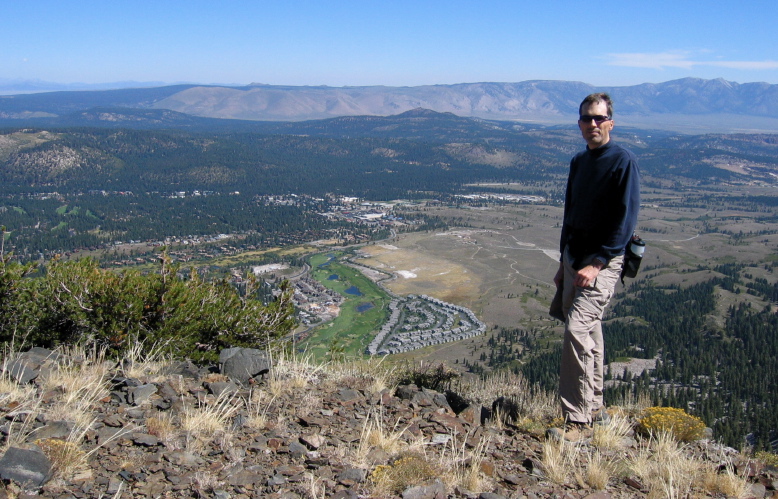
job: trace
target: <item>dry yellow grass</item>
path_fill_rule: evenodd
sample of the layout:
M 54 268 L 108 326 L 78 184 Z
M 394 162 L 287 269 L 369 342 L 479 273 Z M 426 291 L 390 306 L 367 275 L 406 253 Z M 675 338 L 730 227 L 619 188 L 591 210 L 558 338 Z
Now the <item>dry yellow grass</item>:
M 653 498 L 675 498 L 686 497 L 692 486 L 699 478 L 702 471 L 699 461 L 686 456 L 682 449 L 669 433 L 660 433 L 659 435 L 646 441 L 638 454 L 629 461 L 629 468 L 634 473 L 648 486 L 650 491 L 648 497 Z
M 63 361 L 43 379 L 43 390 L 61 389 L 62 393 L 57 405 L 49 411 L 59 419 L 74 422 L 79 426 L 84 426 L 84 422 L 91 421 L 93 408 L 101 398 L 108 396 L 109 392 L 106 380 L 111 364 L 105 360 L 105 350 L 95 349 L 88 351 L 76 347 L 63 349 Z
M 175 448 L 177 447 L 176 443 L 178 431 L 176 427 L 173 414 L 168 413 L 161 413 L 157 416 L 146 419 L 146 432 L 155 436 L 161 440 L 169 448 Z
M 597 490 L 604 490 L 607 486 L 609 481 L 616 473 L 618 467 L 616 463 L 604 457 L 599 450 L 597 450 L 587 455 L 587 463 L 584 470 L 585 475 L 584 478 L 588 485 Z
M 66 440 L 47 438 L 49 439 L 36 440 L 35 443 L 47 457 L 51 463 L 53 476 L 64 477 L 68 477 L 72 475 L 77 471 L 86 467 L 86 453 L 74 442 Z
M 484 475 L 481 468 L 489 442 L 487 438 L 482 438 L 476 447 L 468 452 L 465 440 L 457 445 L 456 436 L 452 435 L 449 445 L 444 447 L 440 454 L 439 461 L 439 467 L 446 471 L 443 475 L 444 481 L 452 488 L 463 488 L 471 492 L 484 492 L 490 490 L 491 483 Z
M 358 389 L 364 389 L 371 393 L 378 393 L 383 390 L 393 388 L 390 381 L 397 368 L 385 362 L 386 357 L 375 357 L 363 360 L 352 360 L 345 362 L 336 362 L 328 363 L 324 368 L 328 377 L 327 381 L 337 386 L 347 386 Z
M 482 378 L 473 378 L 463 379 L 456 388 L 457 393 L 466 399 L 489 407 L 498 397 L 503 397 L 515 407 L 517 412 L 513 414 L 514 422 L 522 421 L 525 426 L 532 426 L 538 424 L 544 427 L 550 422 L 561 415 L 558 401 L 555 395 L 539 388 L 528 381 L 523 375 L 510 372 L 501 371 L 501 372 Z M 492 423 L 499 424 L 510 415 L 504 414 L 499 418 L 493 418 Z
M 575 466 L 576 459 L 580 452 L 576 445 L 561 439 L 548 439 L 543 442 L 541 463 L 542 463 L 544 476 L 553 482 L 562 485 L 568 483 L 572 475 L 578 471 Z
M 275 398 L 263 390 L 255 389 L 251 391 L 249 396 L 245 403 L 247 415 L 246 424 L 250 427 L 259 430 L 267 429 L 270 425 L 270 420 L 268 416 L 268 412 L 273 405 Z
M 131 346 L 125 354 L 120 367 L 124 375 L 129 378 L 136 378 L 147 377 L 154 378 L 166 366 L 170 364 L 171 359 L 163 353 L 163 345 L 157 345 L 147 349 L 142 341 L 130 341 Z
M 629 436 L 632 431 L 632 423 L 628 418 L 616 412 L 611 417 L 609 422 L 605 424 L 598 424 L 594 425 L 594 430 L 592 440 L 592 445 L 599 449 L 605 449 L 609 450 L 616 449 L 622 446 L 625 438 Z
M 187 445 L 190 449 L 198 449 L 206 440 L 211 438 L 218 432 L 224 432 L 229 427 L 228 423 L 237 412 L 239 408 L 234 395 L 225 391 L 218 397 L 207 403 L 201 403 L 196 407 L 185 406 L 180 416 L 181 428 L 185 434 Z
M 374 412 L 366 418 L 363 426 L 357 454 L 359 462 L 365 462 L 369 453 L 376 447 L 389 454 L 396 454 L 408 446 L 402 437 L 407 427 L 398 428 L 396 423 L 393 428 L 389 429 L 384 427 L 381 408 L 376 412 Z

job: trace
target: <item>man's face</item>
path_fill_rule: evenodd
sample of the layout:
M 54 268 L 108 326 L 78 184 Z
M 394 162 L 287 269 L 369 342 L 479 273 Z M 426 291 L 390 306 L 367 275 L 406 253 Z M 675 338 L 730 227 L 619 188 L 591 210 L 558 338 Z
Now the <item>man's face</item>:
M 596 120 L 590 119 L 587 121 L 579 119 L 578 124 L 584 139 L 587 143 L 588 149 L 594 149 L 603 145 L 609 141 L 609 134 L 614 125 L 613 120 L 606 120 L 598 124 Z M 581 110 L 581 116 L 595 116 L 599 117 L 608 115 L 606 102 L 601 101 L 585 105 Z

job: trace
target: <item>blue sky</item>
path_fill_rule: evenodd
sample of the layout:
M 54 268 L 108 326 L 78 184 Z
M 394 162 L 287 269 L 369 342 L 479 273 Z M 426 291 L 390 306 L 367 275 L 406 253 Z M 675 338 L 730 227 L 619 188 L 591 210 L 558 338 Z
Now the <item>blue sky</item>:
M 684 77 L 721 78 L 741 83 L 760 81 L 778 84 L 778 3 L 774 0 L 706 1 L 682 0 L 643 2 L 518 1 L 330 0 L 308 1 L 91 0 L 69 1 L 38 0 L 34 2 L 6 1 L 0 31 L 0 79 L 40 80 L 59 83 L 154 82 L 352 86 L 365 85 L 407 86 L 488 81 L 514 82 L 538 79 L 581 81 L 596 85 L 616 86 L 665 81 Z

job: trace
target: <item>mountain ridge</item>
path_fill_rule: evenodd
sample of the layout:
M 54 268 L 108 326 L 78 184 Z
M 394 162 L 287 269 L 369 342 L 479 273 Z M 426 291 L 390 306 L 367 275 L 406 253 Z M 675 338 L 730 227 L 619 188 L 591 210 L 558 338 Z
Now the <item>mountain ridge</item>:
M 26 120 L 36 116 L 59 116 L 96 107 L 120 107 L 146 109 L 165 109 L 197 117 L 257 121 L 299 121 L 363 115 L 389 116 L 420 108 L 467 117 L 548 124 L 574 123 L 579 102 L 586 94 L 601 91 L 609 92 L 614 99 L 618 123 L 644 128 L 674 129 L 685 128 L 694 131 L 778 131 L 778 85 L 758 82 L 742 84 L 721 79 L 684 78 L 665 82 L 616 87 L 595 86 L 582 82 L 547 80 L 531 80 L 514 83 L 485 82 L 405 87 L 373 86 L 340 87 L 251 84 L 246 86 L 187 85 L 93 91 L 61 92 L 0 96 L 0 118 L 7 120 Z

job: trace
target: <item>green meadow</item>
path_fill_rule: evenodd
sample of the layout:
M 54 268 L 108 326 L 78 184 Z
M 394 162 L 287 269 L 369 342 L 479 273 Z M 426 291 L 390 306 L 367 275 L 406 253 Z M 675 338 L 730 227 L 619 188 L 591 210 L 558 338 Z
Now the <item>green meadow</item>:
M 324 285 L 345 297 L 345 301 L 341 304 L 340 313 L 333 321 L 317 327 L 312 334 L 301 346 L 318 359 L 343 357 L 352 358 L 362 356 L 375 333 L 386 320 L 387 308 L 391 298 L 372 281 L 356 270 L 341 262 L 342 253 L 331 252 L 312 256 L 309 261 L 312 269 L 312 276 Z

